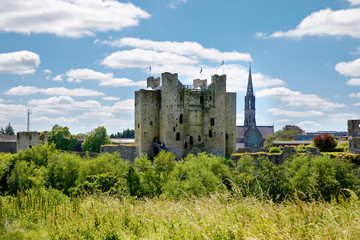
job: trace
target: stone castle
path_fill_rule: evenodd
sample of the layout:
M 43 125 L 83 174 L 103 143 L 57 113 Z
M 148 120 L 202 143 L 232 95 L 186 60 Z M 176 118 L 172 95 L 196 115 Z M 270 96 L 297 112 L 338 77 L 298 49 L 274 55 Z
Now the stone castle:
M 205 152 L 219 156 L 229 156 L 236 151 L 236 93 L 226 92 L 226 75 L 212 75 L 210 85 L 207 85 L 207 80 L 193 79 L 193 86 L 183 85 L 178 79 L 178 74 L 163 73 L 161 77 L 162 84 L 160 84 L 160 78 L 149 77 L 147 80 L 147 89 L 142 89 L 135 92 L 135 142 L 138 148 L 139 154 L 145 153 L 149 156 L 154 156 L 154 149 L 152 143 L 154 138 L 158 137 L 176 157 L 180 158 L 189 153 L 194 153 Z

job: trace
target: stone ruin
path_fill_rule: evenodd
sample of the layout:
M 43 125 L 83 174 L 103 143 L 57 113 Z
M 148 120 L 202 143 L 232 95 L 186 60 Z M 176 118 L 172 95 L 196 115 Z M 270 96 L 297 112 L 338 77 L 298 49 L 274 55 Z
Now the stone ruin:
M 348 120 L 348 151 L 351 153 L 360 154 L 360 120 L 358 119 L 356 120 Z

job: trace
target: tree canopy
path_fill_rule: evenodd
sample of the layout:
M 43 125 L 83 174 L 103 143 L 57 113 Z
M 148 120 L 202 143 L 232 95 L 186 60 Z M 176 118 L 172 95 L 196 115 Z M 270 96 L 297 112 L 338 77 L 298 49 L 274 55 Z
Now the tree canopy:
M 300 128 L 296 126 L 292 125 L 287 125 L 281 130 L 279 130 L 274 133 L 267 136 L 265 141 L 264 144 L 264 148 L 265 150 L 269 150 L 272 147 L 275 140 L 294 140 L 296 135 L 304 133 L 302 132 L 304 131 Z
M 51 142 L 55 143 L 57 149 L 69 151 L 74 151 L 75 148 L 78 142 L 78 140 L 76 136 L 71 134 L 68 127 L 62 127 L 56 124 L 49 133 L 49 140 L 50 144 Z
M 82 149 L 85 151 L 94 152 L 100 152 L 100 146 L 102 145 L 111 143 L 111 141 L 106 132 L 106 131 L 105 127 L 102 127 L 102 126 L 95 129 L 91 132 L 87 134 L 84 141 L 82 145 Z
M 13 128 L 10 123 L 9 121 L 9 123 L 5 128 L 5 129 L 2 127 L 1 126 L 0 133 L 0 134 L 15 135 L 15 132 Z
M 121 131 L 123 132 L 117 132 L 116 134 L 112 134 L 111 133 L 110 138 L 133 138 L 135 137 L 135 133 L 134 129 L 131 129 L 131 131 L 128 127 L 128 129 Z

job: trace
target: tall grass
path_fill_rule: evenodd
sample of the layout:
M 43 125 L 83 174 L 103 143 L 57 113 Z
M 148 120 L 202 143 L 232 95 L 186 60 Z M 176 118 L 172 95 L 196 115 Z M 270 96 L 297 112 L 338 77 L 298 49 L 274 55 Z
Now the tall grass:
M 90 195 L 72 199 L 68 198 L 61 199 L 35 191 L 26 195 L 21 194 L 16 197 L 2 197 L 0 203 L 0 239 L 357 239 L 360 235 L 360 204 L 355 195 L 349 199 L 335 202 L 315 201 L 288 200 L 281 203 L 275 203 L 270 200 L 261 200 L 249 197 L 236 199 L 224 194 L 217 194 L 204 198 L 193 198 L 180 200 L 158 199 L 147 199 L 137 200 L 133 198 L 119 198 L 102 195 Z

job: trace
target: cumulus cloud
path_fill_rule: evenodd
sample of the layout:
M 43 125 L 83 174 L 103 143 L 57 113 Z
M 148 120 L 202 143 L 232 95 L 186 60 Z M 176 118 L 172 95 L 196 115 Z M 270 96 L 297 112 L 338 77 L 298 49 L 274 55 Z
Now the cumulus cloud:
M 315 117 L 322 116 L 326 115 L 322 112 L 320 111 L 300 111 L 286 110 L 278 108 L 272 108 L 267 110 L 270 113 L 276 116 L 280 116 L 295 117 Z
M 300 38 L 304 36 L 349 36 L 353 38 L 360 38 L 360 8 L 354 8 L 352 9 L 338 10 L 334 11 L 330 9 L 326 9 L 315 12 L 305 18 L 301 22 L 295 29 L 284 32 L 282 31 L 278 31 L 271 34 L 271 37 L 283 37 Z M 350 0 L 351 3 L 358 4 L 358 0 Z
M 279 119 L 274 121 L 277 123 L 284 123 L 291 122 L 290 119 Z
M 0 31 L 21 33 L 25 34 L 38 33 L 49 33 L 61 36 L 77 38 L 85 36 L 93 36 L 97 32 L 102 32 L 112 30 L 119 31 L 126 27 L 137 26 L 140 20 L 149 18 L 150 16 L 147 12 L 137 7 L 131 3 L 123 3 L 111 0 L 26 0 L 26 4 L 21 0 L 13 0 L 11 1 L 3 1 L 0 10 Z
M 1 73 L 8 74 L 20 74 L 18 75 L 29 74 L 34 73 L 38 67 L 40 63 L 40 58 L 38 54 L 24 50 L 24 51 L 13 52 L 9 53 L 1 53 L 0 56 L 0 75 Z M 1 15 L 0 18 L 1 20 Z
M 297 125 L 304 128 L 305 127 L 309 127 L 307 126 L 311 127 L 315 127 L 313 126 L 318 127 L 322 125 L 317 122 L 311 121 L 301 121 L 303 122 L 299 122 Z
M 72 69 L 68 71 L 67 70 L 66 74 L 61 74 L 52 79 L 55 81 L 62 81 L 63 77 L 67 77 L 67 81 L 70 82 L 82 82 L 86 80 L 94 80 L 99 82 L 99 86 L 109 86 L 113 87 L 128 86 L 146 86 L 146 81 L 137 81 L 137 82 L 127 78 L 114 78 L 114 77 L 113 73 L 103 73 L 99 72 L 89 69 Z
M 236 51 L 228 52 L 221 52 L 214 48 L 205 48 L 200 44 L 196 42 L 192 42 L 184 41 L 186 42 L 163 41 L 155 41 L 143 39 L 135 38 L 123 38 L 118 40 L 112 41 L 107 40 L 101 41 L 101 43 L 109 45 L 116 47 L 132 47 L 137 49 L 148 50 L 171 53 L 178 55 L 183 55 L 194 59 L 198 58 L 216 61 L 220 62 L 224 60 L 225 61 L 241 61 L 250 62 L 252 61 L 250 53 L 241 53 Z
M 42 71 L 47 74 L 51 74 L 53 72 L 49 69 L 46 69 Z
M 93 100 L 79 101 L 75 101 L 72 97 L 68 96 L 54 96 L 56 97 L 52 97 L 45 99 L 33 99 L 29 101 L 28 100 L 28 104 L 32 106 L 36 106 L 40 108 L 44 108 L 48 109 L 51 108 L 55 109 L 72 110 L 86 110 L 97 109 L 101 107 L 101 104 L 97 101 Z
M 48 124 L 53 125 L 57 124 L 62 125 L 68 124 L 71 123 L 77 123 L 80 121 L 76 118 L 72 117 L 68 118 L 62 117 L 56 117 L 56 118 L 41 116 L 43 117 L 33 117 L 31 120 L 35 122 L 39 122 Z
M 360 78 L 353 78 L 349 80 L 345 83 L 348 85 L 353 86 L 360 86 Z
M 337 113 L 335 114 L 329 114 L 328 117 L 328 122 L 341 123 L 345 123 L 350 119 L 359 119 L 360 117 L 360 115 L 356 113 Z
M 353 98 L 360 98 L 360 92 L 356 93 L 352 93 L 348 96 L 350 97 Z
M 298 91 L 294 91 L 284 87 L 275 87 L 277 88 L 264 89 L 256 92 L 256 97 L 270 97 L 277 98 L 284 102 L 288 102 L 288 106 L 295 107 L 301 107 L 303 106 L 322 110 L 323 111 L 330 111 L 339 108 L 345 108 L 346 104 L 334 103 L 326 99 L 321 98 L 314 94 L 304 94 Z
M 335 69 L 341 74 L 346 76 L 359 77 L 360 77 L 360 58 L 350 62 L 341 62 L 337 64 L 336 63 Z
M 109 96 L 111 97 L 102 97 L 103 100 L 110 101 L 117 101 L 121 99 L 118 97 L 113 97 Z
M 21 86 L 14 87 L 10 89 L 5 92 L 5 95 L 19 95 L 17 96 L 25 95 L 29 95 L 33 94 L 42 93 L 47 95 L 68 96 L 98 96 L 105 95 L 101 92 L 99 92 L 94 90 L 81 88 L 69 89 L 63 87 L 49 88 L 39 88 L 31 86 L 25 86 L 19 85 Z

